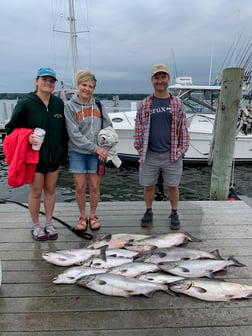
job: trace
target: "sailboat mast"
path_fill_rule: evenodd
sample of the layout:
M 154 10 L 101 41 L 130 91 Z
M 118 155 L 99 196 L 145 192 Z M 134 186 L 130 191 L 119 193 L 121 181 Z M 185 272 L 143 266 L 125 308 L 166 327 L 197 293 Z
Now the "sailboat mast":
M 70 37 L 72 56 L 72 76 L 73 88 L 76 88 L 76 76 L 78 65 L 78 59 L 77 40 L 77 36 L 75 20 L 74 5 L 74 0 L 69 0 L 69 11 L 70 31 Z

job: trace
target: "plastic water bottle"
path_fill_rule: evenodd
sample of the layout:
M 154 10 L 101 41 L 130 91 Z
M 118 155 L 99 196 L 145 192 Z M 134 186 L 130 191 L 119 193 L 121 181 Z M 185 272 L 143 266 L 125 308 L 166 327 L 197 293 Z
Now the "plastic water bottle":
M 104 176 L 105 174 L 105 163 L 104 161 L 100 161 L 99 159 L 98 168 L 98 175 L 100 176 Z

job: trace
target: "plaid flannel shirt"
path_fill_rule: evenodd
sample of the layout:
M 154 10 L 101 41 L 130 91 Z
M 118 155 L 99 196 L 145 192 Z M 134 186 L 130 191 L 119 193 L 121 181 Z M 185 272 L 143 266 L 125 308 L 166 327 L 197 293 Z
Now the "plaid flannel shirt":
M 171 162 L 175 162 L 179 157 L 183 157 L 188 149 L 189 145 L 189 135 L 187 123 L 185 107 L 181 99 L 173 95 L 170 95 L 170 101 L 172 113 L 171 138 Z M 153 98 L 153 93 L 140 102 L 137 109 L 136 120 L 135 124 L 134 145 L 140 156 L 140 163 L 144 162 L 148 148 L 149 137 L 150 131 L 150 109 Z

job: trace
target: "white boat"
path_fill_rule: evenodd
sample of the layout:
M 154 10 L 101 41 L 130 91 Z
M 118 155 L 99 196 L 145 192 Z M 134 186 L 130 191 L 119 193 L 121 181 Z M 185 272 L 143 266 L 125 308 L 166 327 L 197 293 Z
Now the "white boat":
M 190 137 L 190 143 L 189 148 L 185 156 L 184 161 L 189 162 L 197 162 L 208 163 L 209 155 L 211 148 L 211 143 L 213 135 L 213 129 L 215 117 L 215 112 L 216 108 L 214 100 L 218 95 L 220 91 L 220 87 L 212 86 L 192 86 L 188 87 L 176 85 L 170 87 L 170 90 L 179 95 L 183 100 L 186 106 L 188 126 Z M 127 161 L 137 161 L 139 157 L 137 152 L 134 147 L 134 131 L 136 110 L 131 111 L 112 113 L 109 114 L 113 124 L 113 126 L 119 135 L 118 154 L 121 159 Z M 243 132 L 242 124 L 240 123 L 237 129 L 236 139 L 233 159 L 234 158 L 236 162 L 252 162 L 252 140 L 251 121 L 250 123 L 247 132 Z M 201 94 L 201 98 L 196 96 Z

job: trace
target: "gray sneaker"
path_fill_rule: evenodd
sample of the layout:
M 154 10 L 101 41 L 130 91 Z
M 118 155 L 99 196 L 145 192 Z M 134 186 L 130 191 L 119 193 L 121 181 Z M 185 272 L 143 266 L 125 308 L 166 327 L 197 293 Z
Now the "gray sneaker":
M 141 220 L 141 226 L 146 228 L 151 226 L 153 221 L 153 214 L 152 210 L 146 210 L 145 214 L 144 215 Z
M 170 222 L 170 229 L 175 230 L 181 229 L 180 228 L 180 222 L 179 217 L 177 213 L 178 212 L 172 212 L 170 216 L 168 217 L 171 219 Z

